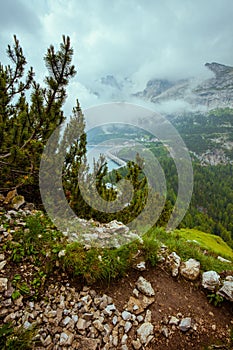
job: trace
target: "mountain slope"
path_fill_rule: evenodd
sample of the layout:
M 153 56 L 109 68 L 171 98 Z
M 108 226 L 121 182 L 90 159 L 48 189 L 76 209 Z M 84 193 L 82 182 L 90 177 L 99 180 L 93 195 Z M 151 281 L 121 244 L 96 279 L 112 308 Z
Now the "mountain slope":
M 190 107 L 204 106 L 208 108 L 208 109 L 227 106 L 229 107 L 233 106 L 233 67 L 228 66 L 214 62 L 212 63 L 206 63 L 205 66 L 214 73 L 215 77 L 207 79 L 200 83 L 199 83 L 194 79 L 186 79 L 173 82 L 168 80 L 158 79 L 150 80 L 144 90 L 134 95 L 145 100 L 148 100 L 154 103 L 160 103 L 168 101 L 181 100 L 190 104 Z M 158 86 L 162 86 L 162 89 L 158 90 Z

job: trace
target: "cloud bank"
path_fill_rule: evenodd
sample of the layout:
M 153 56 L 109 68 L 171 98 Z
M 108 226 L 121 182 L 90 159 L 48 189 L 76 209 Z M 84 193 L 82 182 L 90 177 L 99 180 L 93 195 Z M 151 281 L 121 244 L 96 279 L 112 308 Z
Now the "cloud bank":
M 142 90 L 150 78 L 160 78 L 179 79 L 194 76 L 208 76 L 208 71 L 204 67 L 204 63 L 214 61 L 233 66 L 233 2 L 229 0 L 195 0 L 175 0 L 154 1 L 130 0 L 126 1 L 88 0 L 39 0 L 9 0 L 1 2 L 0 23 L 0 43 L 0 59 L 4 62 L 4 52 L 8 43 L 12 42 L 12 34 L 17 34 L 29 62 L 35 69 L 37 78 L 42 82 L 46 72 L 43 61 L 43 56 L 50 43 L 58 47 L 63 34 L 70 36 L 74 51 L 74 63 L 79 73 L 69 87 L 69 97 L 66 108 L 70 110 L 77 97 L 85 108 L 101 101 L 92 91 L 98 89 L 98 80 L 107 75 L 114 75 L 119 81 L 129 76 L 133 83 L 129 88 L 133 91 Z M 106 85 L 106 93 L 102 100 L 107 101 L 111 98 Z

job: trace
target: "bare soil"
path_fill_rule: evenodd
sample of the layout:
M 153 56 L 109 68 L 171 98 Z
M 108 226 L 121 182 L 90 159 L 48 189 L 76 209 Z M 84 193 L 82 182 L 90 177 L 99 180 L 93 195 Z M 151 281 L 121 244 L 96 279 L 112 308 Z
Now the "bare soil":
M 201 289 L 200 281 L 195 283 L 187 281 L 182 278 L 174 278 L 160 265 L 155 268 L 151 268 L 145 271 L 141 272 L 133 270 L 125 277 L 108 285 L 97 285 L 93 288 L 100 293 L 105 293 L 113 298 L 114 302 L 119 310 L 123 310 L 125 305 L 132 294 L 136 281 L 140 275 L 150 281 L 156 293 L 155 302 L 149 307 L 152 313 L 152 322 L 155 328 L 155 339 L 148 345 L 146 349 L 150 350 L 154 349 L 159 350 L 167 349 L 172 350 L 207 349 L 209 345 L 214 345 L 213 349 L 233 349 L 230 343 L 230 331 L 233 327 L 233 307 L 232 303 L 226 301 L 221 305 L 217 307 L 209 303 L 206 292 Z M 175 326 L 167 325 L 170 316 L 176 316 L 181 317 L 181 313 L 183 317 L 191 317 L 193 322 L 196 326 L 196 330 L 190 330 L 184 333 Z M 161 332 L 163 325 L 168 328 L 170 334 L 167 339 Z M 135 339 L 135 334 L 131 331 L 130 335 L 131 339 Z

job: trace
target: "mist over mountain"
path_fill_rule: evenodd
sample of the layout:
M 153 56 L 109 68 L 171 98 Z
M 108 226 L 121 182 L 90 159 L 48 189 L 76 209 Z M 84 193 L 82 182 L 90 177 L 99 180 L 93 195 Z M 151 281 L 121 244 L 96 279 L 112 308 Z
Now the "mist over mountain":
M 166 112 L 189 110 L 202 110 L 207 111 L 214 108 L 229 107 L 233 106 L 233 67 L 218 63 L 213 62 L 211 63 L 206 63 L 205 67 L 211 71 L 213 76 L 207 79 L 202 79 L 194 77 L 190 78 L 176 80 L 160 78 L 153 78 L 148 81 L 145 87 L 142 91 L 135 91 L 136 86 L 130 78 L 117 78 L 112 75 L 108 75 L 95 82 L 92 92 L 101 99 L 104 97 L 109 99 L 116 100 L 133 101 L 153 103 L 160 110 Z

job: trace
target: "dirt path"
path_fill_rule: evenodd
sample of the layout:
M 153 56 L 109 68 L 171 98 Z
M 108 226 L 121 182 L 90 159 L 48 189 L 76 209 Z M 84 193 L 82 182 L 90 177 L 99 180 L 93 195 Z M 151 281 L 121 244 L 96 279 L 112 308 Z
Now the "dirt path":
M 94 288 L 101 293 L 105 293 L 113 298 L 114 302 L 121 311 L 132 294 L 137 279 L 141 275 L 149 281 L 156 292 L 155 302 L 149 307 L 152 313 L 152 322 L 155 327 L 155 339 L 147 346 L 147 350 L 151 349 L 162 350 L 166 349 L 173 350 L 205 349 L 212 344 L 217 345 L 226 344 L 229 337 L 230 329 L 233 328 L 233 307 L 231 303 L 225 302 L 220 307 L 216 307 L 209 303 L 206 294 L 199 286 L 200 282 L 192 283 L 180 278 L 178 279 L 172 278 L 165 270 L 160 267 L 156 267 L 143 272 L 140 272 L 132 270 L 125 278 L 113 283 L 109 286 L 97 285 Z M 170 316 L 183 317 L 191 317 L 196 326 L 196 330 L 191 330 L 185 333 L 181 332 L 176 326 L 172 326 L 168 324 Z M 163 327 L 167 328 L 169 336 L 167 337 L 160 331 Z M 135 339 L 135 335 L 131 332 L 129 335 L 131 339 Z M 229 344 L 228 347 L 215 347 L 219 349 L 230 349 Z

